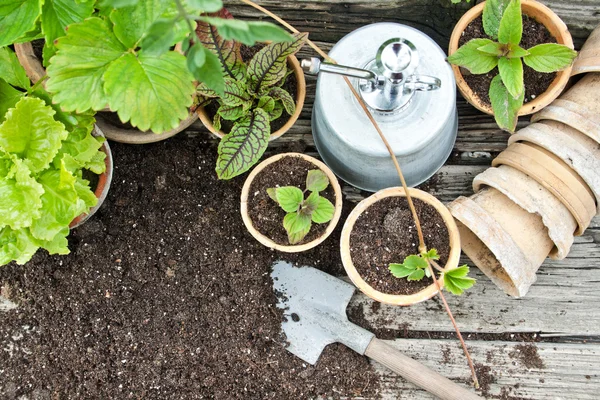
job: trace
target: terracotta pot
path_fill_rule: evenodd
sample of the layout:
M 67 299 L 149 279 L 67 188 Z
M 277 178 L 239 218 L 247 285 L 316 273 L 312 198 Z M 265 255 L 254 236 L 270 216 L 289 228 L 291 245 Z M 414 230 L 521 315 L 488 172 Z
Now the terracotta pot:
M 554 246 L 553 242 L 548 235 L 548 232 L 539 215 L 525 210 L 499 191 L 492 188 L 487 188 L 468 198 L 460 197 L 449 205 L 452 214 L 458 221 L 463 252 L 498 286 L 508 294 L 515 297 L 523 297 L 535 281 L 537 271 Z
M 597 113 L 593 112 L 584 106 L 569 100 L 557 99 L 551 104 L 532 116 L 531 122 L 557 122 L 562 125 L 569 126 L 583 133 L 600 144 L 600 117 Z
M 543 223 L 548 230 L 548 234 L 555 246 L 550 253 L 550 257 L 556 259 L 565 259 L 574 241 L 573 235 L 577 227 L 576 221 L 564 204 L 549 191 L 532 178 L 518 170 L 506 165 L 502 165 L 497 168 L 491 168 L 476 176 L 473 182 L 473 189 L 477 192 L 486 187 L 492 187 L 502 193 L 516 204 L 528 212 L 540 215 Z
M 581 133 L 577 131 L 572 132 L 568 134 L 547 124 L 539 123 L 534 123 L 518 132 L 509 138 L 509 145 L 518 142 L 526 142 L 535 144 L 549 151 L 558 157 L 581 177 L 595 196 L 597 204 L 600 204 L 600 144 Z
M 113 160 L 111 151 L 108 142 L 104 141 L 101 148 L 106 155 L 105 161 L 106 171 L 100 175 L 99 175 L 97 184 L 94 192 L 98 200 L 97 204 L 90 209 L 89 213 L 80 215 L 73 220 L 69 226 L 70 229 L 74 229 L 81 225 L 97 212 L 97 211 L 102 205 L 107 196 L 112 181 L 113 173 Z M 104 137 L 102 130 L 95 126 L 92 135 L 98 137 Z
M 578 56 L 573 66 L 572 72 L 572 76 L 581 73 L 600 72 L 600 26 L 598 26 L 591 34 L 580 51 Z
M 560 200 L 569 210 L 577 222 L 578 228 L 574 234 L 581 235 L 589 225 L 596 212 L 596 207 L 593 194 L 581 177 L 559 158 L 546 150 L 534 144 L 513 143 L 492 162 L 492 166 L 508 165 L 526 174 L 538 182 Z
M 120 128 L 101 116 L 103 115 L 97 113 L 97 125 L 103 130 L 105 138 L 118 142 L 129 144 L 142 144 L 151 143 L 167 139 L 182 131 L 191 125 L 198 118 L 195 112 L 191 111 L 188 117 L 184 120 L 174 129 L 158 134 L 151 131 L 142 131 L 135 129 L 128 129 Z M 16 54 L 27 75 L 34 84 L 36 82 L 47 73 L 46 72 L 40 60 L 36 57 L 31 42 L 14 44 Z M 111 112 L 110 108 L 107 107 L 100 111 L 107 112 Z M 179 44 L 174 48 L 181 52 L 181 45 Z
M 288 67 L 293 69 L 295 77 L 297 81 L 296 108 L 295 112 L 289 119 L 284 126 L 276 131 L 271 133 L 270 141 L 277 139 L 289 130 L 295 123 L 301 114 L 306 95 L 306 84 L 304 74 L 296 57 L 292 55 L 288 57 Z M 196 112 L 204 126 L 213 134 L 219 138 L 221 138 L 227 134 L 220 130 L 216 130 L 213 125 L 212 121 L 204 107 L 199 107 Z
M 312 157 L 299 153 L 283 153 L 269 158 L 258 164 L 248 176 L 242 189 L 241 198 L 241 205 L 240 209 L 243 221 L 250 234 L 262 244 L 268 247 L 282 252 L 293 253 L 305 251 L 314 248 L 325 240 L 334 230 L 341 216 L 343 198 L 341 188 L 336 177 L 330 169 L 322 162 Z M 335 193 L 335 213 L 326 230 L 322 236 L 308 243 L 297 245 L 283 245 L 277 243 L 254 228 L 253 224 L 248 212 L 248 204 L 249 192 L 252 182 L 261 171 L 267 166 L 285 157 L 299 157 L 313 164 L 326 174 Z
M 550 9 L 537 1 L 529 0 L 522 0 L 522 12 L 545 26 L 556 39 L 558 43 L 573 48 L 573 41 L 567 27 L 561 19 Z M 571 66 L 558 72 L 556 77 L 548 89 L 533 100 L 523 105 L 519 111 L 519 115 L 527 115 L 539 110 L 551 103 L 563 90 L 567 84 L 571 73 Z M 459 48 L 459 40 L 464 30 L 471 22 L 482 14 L 485 2 L 483 2 L 473 7 L 463 15 L 455 27 L 451 36 L 450 41 L 448 54 L 451 55 Z M 483 103 L 467 84 L 458 66 L 452 65 L 458 87 L 462 95 L 467 101 L 478 109 L 488 114 L 493 115 L 492 107 Z
M 340 246 L 343 265 L 352 282 L 364 293 L 371 298 L 382 303 L 405 306 L 415 304 L 429 299 L 438 293 L 437 287 L 434 283 L 412 295 L 394 295 L 383 293 L 375 289 L 363 280 L 353 263 L 350 253 L 350 237 L 354 226 L 359 216 L 373 204 L 382 199 L 389 197 L 405 197 L 405 191 L 400 186 L 381 190 L 360 202 L 353 210 L 347 219 L 343 227 Z M 460 239 L 455 221 L 449 211 L 441 202 L 431 195 L 418 189 L 409 188 L 411 197 L 422 201 L 434 207 L 442 218 L 448 230 L 449 235 L 450 251 L 447 263 L 444 267 L 445 270 L 453 269 L 458 266 L 460 255 Z M 439 284 L 443 288 L 443 280 L 438 280 Z

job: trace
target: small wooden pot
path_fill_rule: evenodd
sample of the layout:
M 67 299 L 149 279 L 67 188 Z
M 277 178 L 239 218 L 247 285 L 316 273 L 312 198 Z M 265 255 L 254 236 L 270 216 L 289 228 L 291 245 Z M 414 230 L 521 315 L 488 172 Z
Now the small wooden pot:
M 290 253 L 302 252 L 314 248 L 325 240 L 334 230 L 339 220 L 341 215 L 343 199 L 341 188 L 336 177 L 330 169 L 322 162 L 312 157 L 299 153 L 283 153 L 269 158 L 258 164 L 248 176 L 242 189 L 241 198 L 241 205 L 240 209 L 243 221 L 250 234 L 262 244 L 275 250 Z M 286 157 L 298 157 L 313 164 L 326 174 L 335 193 L 335 210 L 334 215 L 323 235 L 312 241 L 304 244 L 296 245 L 283 245 L 275 242 L 270 238 L 264 235 L 254 227 L 248 211 L 248 200 L 250 195 L 249 191 L 253 181 L 260 172 L 267 166 Z
M 113 173 L 113 162 L 112 153 L 109 145 L 107 141 L 104 141 L 101 149 L 106 154 L 105 163 L 106 168 L 104 173 L 99 175 L 97 184 L 94 192 L 98 200 L 97 204 L 90 209 L 89 213 L 80 215 L 73 220 L 69 226 L 70 229 L 74 229 L 81 225 L 97 212 L 97 211 L 102 205 L 107 196 L 112 181 Z M 98 137 L 104 137 L 102 130 L 95 126 L 92 135 Z
M 559 158 L 545 149 L 533 144 L 513 143 L 495 159 L 492 162 L 492 166 L 508 165 L 526 174 L 534 179 L 555 196 L 567 207 L 577 222 L 578 228 L 574 234 L 581 235 L 589 225 L 592 218 L 596 213 L 596 207 L 593 194 L 581 177 Z
M 580 51 L 578 56 L 573 66 L 571 76 L 583 73 L 600 72 L 600 26 L 597 26 L 588 38 Z
M 369 285 L 359 274 L 352 260 L 350 252 L 350 237 L 354 226 L 359 216 L 373 204 L 382 199 L 390 197 L 406 197 L 403 187 L 393 187 L 381 190 L 360 202 L 353 210 L 347 219 L 343 227 L 340 246 L 342 262 L 347 273 L 351 280 L 361 291 L 374 300 L 388 304 L 406 306 L 418 303 L 429 299 L 438 293 L 438 288 L 434 283 L 412 295 L 393 295 L 380 292 Z M 411 197 L 422 201 L 434 207 L 442 218 L 447 228 L 449 235 L 450 251 L 447 263 L 444 267 L 445 270 L 455 269 L 458 265 L 461 251 L 458 229 L 454 220 L 448 209 L 441 202 L 431 195 L 418 189 L 409 188 Z M 443 288 L 443 280 L 438 280 L 439 285 Z
M 558 43 L 574 49 L 572 38 L 565 23 L 550 9 L 537 1 L 531 0 L 521 0 L 522 12 L 545 26 L 549 31 L 551 35 L 555 37 Z M 572 65 L 558 72 L 556 77 L 548 89 L 533 100 L 523 105 L 519 111 L 518 115 L 528 115 L 541 109 L 549 104 L 560 95 L 567 84 L 571 73 Z M 483 14 L 484 2 L 473 7 L 463 15 L 455 27 L 451 35 L 448 54 L 451 55 L 459 49 L 459 40 L 467 26 L 474 20 Z M 458 66 L 452 65 L 458 88 L 462 95 L 468 102 L 481 111 L 491 115 L 493 115 L 492 107 L 482 102 L 479 98 L 467 84 Z
M 306 95 L 306 84 L 303 71 L 296 57 L 292 55 L 288 57 L 288 67 L 293 69 L 295 77 L 297 81 L 296 108 L 294 113 L 289 119 L 284 126 L 276 131 L 271 133 L 270 141 L 277 139 L 289 130 L 295 123 L 301 114 Z M 226 134 L 225 132 L 215 129 L 211 119 L 204 107 L 199 107 L 196 112 L 204 126 L 213 134 L 219 138 L 223 138 Z
M 586 107 L 572 101 L 561 99 L 556 100 L 551 104 L 532 116 L 531 122 L 542 122 L 552 126 L 549 122 L 556 122 L 560 124 L 559 126 L 569 126 L 570 129 L 578 130 L 597 142 L 600 143 L 600 116 Z
M 449 205 L 452 214 L 458 221 L 463 252 L 499 287 L 508 294 L 515 297 L 523 297 L 535 281 L 537 271 L 554 246 L 541 217 L 522 208 L 499 191 L 491 187 L 482 190 L 469 198 L 460 197 Z

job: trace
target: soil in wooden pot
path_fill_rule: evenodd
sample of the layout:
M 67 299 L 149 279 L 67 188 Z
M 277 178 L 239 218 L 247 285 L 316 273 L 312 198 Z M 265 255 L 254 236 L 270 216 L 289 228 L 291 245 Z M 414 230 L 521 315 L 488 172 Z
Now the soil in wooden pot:
M 525 96 L 524 103 L 527 103 L 545 92 L 550 86 L 556 77 L 556 73 L 542 73 L 534 70 L 523 63 L 524 69 Z M 544 43 L 558 43 L 555 39 L 544 25 L 529 17 L 523 14 L 523 34 L 520 46 L 526 50 L 536 45 Z M 499 73 L 497 67 L 486 74 L 477 75 L 469 74 L 467 70 L 463 68 L 460 69 L 465 81 L 482 102 L 491 107 L 489 95 L 489 90 L 492 79 Z M 479 16 L 470 23 L 465 30 L 459 41 L 459 47 L 463 45 L 472 39 L 479 38 L 493 39 L 484 33 L 482 20 L 482 16 Z
M 267 45 L 263 44 L 257 44 L 251 47 L 244 45 L 241 46 L 241 54 L 243 61 L 247 64 L 257 52 Z M 288 92 L 295 101 L 297 97 L 297 80 L 295 74 L 291 73 L 287 78 L 282 88 Z M 271 134 L 282 128 L 287 122 L 291 116 L 284 110 L 280 117 L 270 122 L 271 130 Z M 215 115 L 219 107 L 217 101 L 213 101 L 204 107 L 209 117 L 210 121 L 213 121 Z M 221 131 L 227 134 L 231 131 L 234 121 L 222 119 L 221 122 Z
M 420 281 L 411 281 L 394 277 L 388 269 L 390 263 L 402 263 L 404 258 L 412 254 L 418 254 L 418 248 L 419 240 L 414 221 L 405 197 L 387 197 L 376 202 L 358 217 L 350 236 L 350 254 L 354 265 L 360 275 L 371 287 L 383 293 L 395 295 L 408 295 L 416 293 L 433 283 L 433 279 L 425 277 Z M 443 219 L 434 207 L 418 199 L 412 198 L 420 220 L 428 249 L 436 248 L 440 257 L 439 264 L 443 266 L 448 260 L 450 249 L 449 234 Z
M 268 195 L 266 189 L 274 187 L 293 186 L 306 190 L 306 179 L 308 171 L 318 169 L 317 166 L 299 157 L 285 157 L 265 167 L 256 177 L 251 184 L 248 197 L 248 213 L 255 229 L 278 244 L 285 245 L 290 245 L 287 234 L 283 226 L 283 222 L 286 212 L 274 201 Z M 311 242 L 324 234 L 330 223 L 318 224 L 313 223 L 309 232 L 306 236 L 298 245 Z M 323 192 L 319 192 L 320 196 L 324 197 L 334 204 L 336 203 L 335 192 L 331 184 Z

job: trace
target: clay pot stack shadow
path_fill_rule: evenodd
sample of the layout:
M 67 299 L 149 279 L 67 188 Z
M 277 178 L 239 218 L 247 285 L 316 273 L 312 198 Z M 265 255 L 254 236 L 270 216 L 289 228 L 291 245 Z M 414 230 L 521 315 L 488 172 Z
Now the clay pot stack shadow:
M 499 287 L 513 297 L 523 297 L 536 280 L 536 273 L 546 258 L 561 259 L 566 257 L 576 236 L 582 235 L 595 215 L 599 214 L 600 194 L 600 25 L 587 40 L 574 65 L 572 75 L 587 74 L 547 107 L 532 116 L 532 124 L 510 136 L 507 148 L 492 163 L 492 167 L 476 177 L 473 182 L 474 196 L 460 197 L 448 206 L 457 221 L 463 252 Z

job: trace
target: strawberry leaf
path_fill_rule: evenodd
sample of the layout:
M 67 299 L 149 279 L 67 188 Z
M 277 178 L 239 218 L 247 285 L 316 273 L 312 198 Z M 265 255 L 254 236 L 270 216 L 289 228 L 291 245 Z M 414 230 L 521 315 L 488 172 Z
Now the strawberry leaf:
M 439 260 L 439 255 L 436 249 L 434 248 L 432 249 L 431 249 L 426 253 L 422 254 L 422 257 L 426 260 Z
M 456 295 L 460 295 L 466 290 L 470 288 L 475 284 L 476 280 L 467 276 L 469 272 L 469 268 L 467 265 L 463 265 L 463 266 L 450 270 L 444 273 L 444 286 L 452 293 Z
M 521 59 L 517 58 L 507 58 L 503 57 L 499 59 L 498 66 L 499 72 L 503 83 L 511 95 L 515 98 L 519 98 L 524 93 L 523 70 L 523 65 Z
M 162 0 L 145 0 L 136 2 L 134 5 L 119 8 L 110 13 L 110 19 L 114 25 L 114 33 L 124 46 L 131 49 L 135 49 L 139 45 L 141 40 L 155 22 L 161 18 L 168 19 L 172 19 L 177 13 L 174 4 L 170 6 L 170 3 Z
M 30 85 L 30 81 L 25 72 L 24 68 L 22 67 L 15 54 L 9 47 L 0 48 L 0 79 L 2 79 L 13 86 L 25 89 L 29 89 Z
M 498 58 L 494 55 L 484 53 L 478 50 L 480 48 L 493 43 L 493 41 L 486 39 L 473 39 L 462 46 L 454 53 L 448 57 L 448 61 L 453 64 L 466 68 L 473 74 L 483 74 L 487 73 L 497 66 L 498 62 Z
M 394 276 L 398 278 L 404 278 L 408 276 L 414 272 L 415 268 L 410 267 L 403 264 L 391 263 L 388 268 L 392 274 Z
M 410 281 L 418 281 L 422 280 L 425 275 L 425 271 L 422 269 L 415 269 L 409 276 L 408 274 L 407 280 Z
M 523 60 L 527 66 L 539 72 L 549 73 L 561 70 L 569 66 L 573 61 L 577 55 L 577 52 L 563 45 L 552 43 L 548 43 L 535 46 L 529 49 L 529 55 L 525 56 Z
M 215 94 L 215 97 L 223 95 L 225 88 L 225 83 L 221 71 L 220 62 L 216 55 L 209 51 L 200 43 L 195 43 L 188 51 L 186 62 L 188 69 L 197 80 L 201 82 L 207 87 L 213 90 Z
M 498 39 L 500 43 L 518 45 L 521 41 L 523 30 L 521 4 L 520 0 L 510 0 L 503 13 L 498 32 Z
M 10 84 L 6 83 L 3 79 L 0 79 L 0 124 L 5 120 L 5 115 L 9 109 L 14 108 L 18 101 L 22 98 L 24 94 L 14 88 Z
M 23 35 L 34 28 L 39 15 L 41 14 L 42 1 L 38 0 L 14 0 L 10 1 L 3 1 L 0 5 L 0 47 L 6 46 L 12 44 Z
M 299 188 L 291 186 L 281 187 L 276 189 L 276 197 L 278 203 L 285 212 L 292 213 L 298 211 L 299 208 L 304 200 L 304 196 L 303 192 Z
M 502 82 L 500 75 L 497 75 L 492 81 L 490 87 L 489 94 L 496 121 L 500 128 L 513 132 L 514 132 L 517 123 L 519 110 L 523 104 L 524 96 L 524 91 L 522 92 L 520 97 L 516 99 L 510 94 Z

